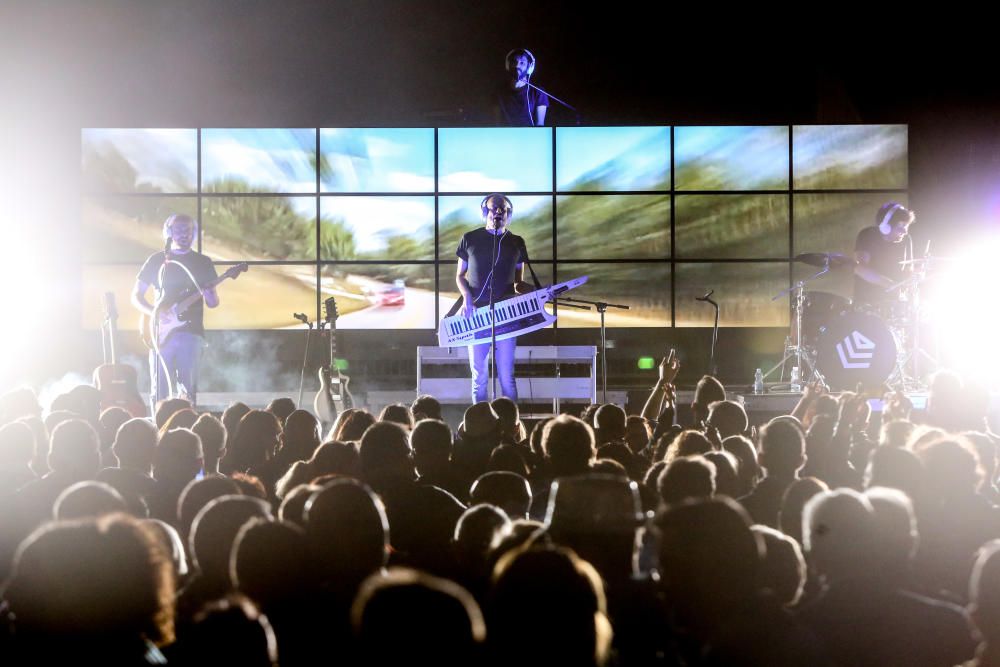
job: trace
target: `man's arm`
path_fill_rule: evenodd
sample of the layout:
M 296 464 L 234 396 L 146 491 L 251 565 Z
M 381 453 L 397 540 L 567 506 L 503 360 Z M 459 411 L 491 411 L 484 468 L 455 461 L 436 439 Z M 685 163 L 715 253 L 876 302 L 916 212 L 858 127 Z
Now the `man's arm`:
M 516 294 L 525 294 L 534 291 L 534 287 L 529 283 L 528 283 L 523 280 L 524 268 L 524 264 L 522 262 L 516 266 L 514 280 L 514 289 Z
M 459 258 L 458 261 L 456 275 L 456 284 L 463 298 L 463 316 L 467 318 L 471 317 L 475 308 L 470 288 L 467 277 L 468 265 L 466 260 Z
M 215 287 L 212 288 L 206 289 L 202 292 L 205 304 L 209 308 L 217 308 L 220 302 Z
M 545 118 L 547 110 L 547 106 L 537 106 L 535 112 L 536 126 L 540 127 L 545 125 Z
M 854 269 L 854 274 L 866 282 L 880 287 L 887 288 L 895 284 L 895 282 L 879 273 L 870 267 L 870 262 L 871 258 L 870 253 L 863 251 L 855 251 L 855 258 L 857 263 Z
M 152 315 L 155 307 L 147 301 L 146 294 L 149 289 L 150 285 L 141 280 L 137 279 L 133 287 L 130 300 L 133 306 L 141 312 L 147 315 Z

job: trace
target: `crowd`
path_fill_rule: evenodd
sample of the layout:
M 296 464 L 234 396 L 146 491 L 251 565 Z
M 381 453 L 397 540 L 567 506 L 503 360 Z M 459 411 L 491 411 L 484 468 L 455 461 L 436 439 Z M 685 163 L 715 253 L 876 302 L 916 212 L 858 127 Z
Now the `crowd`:
M 98 390 L 82 385 L 42 406 L 31 389 L 14 389 L 0 397 L 0 654 L 3 664 L 354 665 L 406 664 L 461 665 L 1000 665 L 1000 491 L 997 487 L 997 441 L 987 422 L 988 395 L 945 371 L 934 377 L 926 410 L 916 412 L 903 395 L 891 394 L 878 420 L 859 393 L 832 395 L 809 385 L 793 412 L 754 428 L 741 404 L 713 376 L 700 379 L 687 423 L 681 426 L 673 386 L 678 363 L 665 360 L 641 415 L 608 404 L 540 421 L 528 433 L 513 402 L 504 398 L 469 406 L 456 433 L 441 418 L 441 405 L 430 395 L 374 413 L 346 409 L 328 426 L 283 397 L 260 411 L 236 402 L 218 418 L 179 398 L 162 401 L 153 419 L 133 418 L 120 407 L 102 409 Z

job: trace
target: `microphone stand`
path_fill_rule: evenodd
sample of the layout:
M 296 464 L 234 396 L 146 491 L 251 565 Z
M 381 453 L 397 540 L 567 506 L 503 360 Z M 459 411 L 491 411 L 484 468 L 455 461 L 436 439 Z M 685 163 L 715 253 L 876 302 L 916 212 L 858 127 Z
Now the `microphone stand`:
M 628 305 L 613 304 L 605 302 L 563 297 L 562 301 L 567 301 L 577 303 L 584 303 L 593 305 L 600 314 L 600 327 L 602 370 L 602 402 L 607 404 L 607 349 L 606 332 L 605 313 L 608 308 L 615 308 L 625 310 L 631 309 Z
M 490 364 L 489 368 L 490 380 L 490 386 L 489 401 L 496 399 L 496 339 L 495 296 L 494 292 L 495 276 L 495 271 L 498 258 L 497 253 L 498 241 L 494 222 L 494 229 L 490 231 L 492 238 L 491 269 L 489 280 L 489 304 L 491 336 Z
M 311 337 L 313 325 L 305 314 L 301 313 L 294 313 L 293 317 L 307 326 L 307 332 L 305 350 L 300 375 L 300 383 L 298 395 L 298 399 L 296 405 L 297 409 L 301 409 L 301 403 L 304 391 L 304 381 L 307 363 L 308 363 Z
M 581 120 L 581 114 L 576 108 L 564 101 L 541 88 L 533 84 L 528 80 L 526 78 L 525 83 L 528 87 L 546 95 L 551 99 L 571 110 L 576 114 L 576 121 L 578 125 Z
M 715 362 L 715 354 L 718 336 L 719 324 L 719 317 L 720 309 L 718 303 L 711 299 L 714 290 L 711 290 L 702 297 L 696 299 L 696 301 L 706 302 L 712 305 L 715 309 L 715 313 L 710 352 L 709 374 L 713 376 L 717 376 L 717 368 Z

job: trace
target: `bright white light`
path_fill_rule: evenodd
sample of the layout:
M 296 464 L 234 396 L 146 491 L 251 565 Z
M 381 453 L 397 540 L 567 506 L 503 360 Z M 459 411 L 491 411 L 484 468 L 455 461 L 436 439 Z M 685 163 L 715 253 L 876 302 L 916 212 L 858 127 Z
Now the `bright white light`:
M 30 237 L 30 230 L 25 226 L 10 225 L 7 239 L 8 247 L 17 250 L 9 253 L 0 266 L 0 285 L 4 285 L 2 301 L 2 310 L 7 316 L 6 324 L 0 328 L 0 350 L 5 351 L 0 356 L 0 392 L 10 388 L 8 382 L 18 371 L 22 370 L 26 360 L 35 359 L 39 352 L 36 348 L 33 333 L 37 329 L 29 323 L 39 322 L 47 303 L 51 301 L 51 295 L 47 293 L 47 283 L 37 259 L 37 254 L 32 251 L 36 245 Z
M 985 386 L 1000 388 L 1000 345 L 998 339 L 1000 328 L 997 288 L 1000 271 L 1000 238 L 992 236 L 981 240 L 949 261 L 943 261 L 932 267 L 932 277 L 923 296 L 923 315 L 937 341 L 937 351 L 941 364 L 958 372 L 968 380 L 973 380 Z M 922 341 L 925 348 L 934 354 L 933 341 Z

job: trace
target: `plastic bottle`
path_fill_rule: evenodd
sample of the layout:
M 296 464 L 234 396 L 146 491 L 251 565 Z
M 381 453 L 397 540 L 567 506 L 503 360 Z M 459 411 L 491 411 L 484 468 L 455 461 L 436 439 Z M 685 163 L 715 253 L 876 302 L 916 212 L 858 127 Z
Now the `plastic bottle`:
M 800 368 L 796 366 L 791 368 L 790 387 L 790 392 L 795 393 L 799 393 L 802 391 L 800 375 Z
M 755 372 L 754 378 L 753 389 L 753 393 L 759 395 L 765 393 L 765 390 L 763 374 L 761 369 L 757 368 Z

